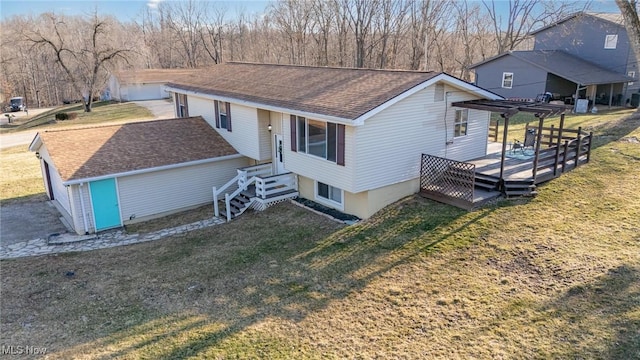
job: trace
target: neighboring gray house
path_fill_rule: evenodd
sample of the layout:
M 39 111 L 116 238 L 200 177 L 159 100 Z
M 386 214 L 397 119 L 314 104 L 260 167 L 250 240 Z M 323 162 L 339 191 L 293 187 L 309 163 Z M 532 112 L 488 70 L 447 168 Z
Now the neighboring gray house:
M 636 59 L 632 52 L 621 14 L 595 13 L 580 12 L 529 34 L 534 37 L 534 48 L 530 51 L 515 51 L 504 53 L 471 66 L 475 71 L 477 85 L 497 93 L 507 98 L 534 98 L 539 94 L 550 92 L 554 99 L 562 100 L 566 103 L 574 103 L 573 99 L 578 98 L 589 99 L 589 104 L 624 105 L 640 87 L 640 83 L 634 80 L 638 77 Z

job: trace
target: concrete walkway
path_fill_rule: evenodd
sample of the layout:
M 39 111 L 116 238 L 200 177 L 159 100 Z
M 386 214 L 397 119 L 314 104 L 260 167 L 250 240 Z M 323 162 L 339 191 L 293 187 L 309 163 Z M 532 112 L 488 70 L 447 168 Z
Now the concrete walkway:
M 88 251 L 145 242 L 159 240 L 163 238 L 226 223 L 222 218 L 213 218 L 145 234 L 128 234 L 120 230 L 82 236 L 77 235 L 63 234 L 59 236 L 51 236 L 48 238 L 39 238 L 23 242 L 0 246 L 0 259 L 6 259 L 73 252 Z

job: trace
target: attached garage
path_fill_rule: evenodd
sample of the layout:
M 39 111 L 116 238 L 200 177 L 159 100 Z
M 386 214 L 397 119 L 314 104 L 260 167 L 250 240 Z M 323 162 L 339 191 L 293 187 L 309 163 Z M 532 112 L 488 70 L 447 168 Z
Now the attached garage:
M 201 117 L 161 120 L 74 130 L 50 131 L 37 134 L 29 148 L 41 159 L 44 185 L 48 195 L 78 234 L 90 233 L 120 227 L 128 223 L 150 219 L 212 202 L 212 186 L 220 187 L 237 174 L 236 169 L 249 165 L 249 159 L 239 154 Z

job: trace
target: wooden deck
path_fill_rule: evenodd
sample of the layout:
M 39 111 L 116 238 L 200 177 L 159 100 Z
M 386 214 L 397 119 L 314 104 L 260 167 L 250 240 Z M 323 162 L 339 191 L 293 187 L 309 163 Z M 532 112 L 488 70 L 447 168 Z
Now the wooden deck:
M 503 176 L 503 180 L 533 180 L 536 185 L 550 180 L 569 170 L 570 170 L 588 161 L 587 155 L 582 151 L 577 158 L 575 149 L 570 148 L 566 150 L 566 157 L 564 151 L 564 149 L 560 148 L 560 158 L 556 162 L 556 157 L 558 153 L 556 145 L 544 149 L 540 149 L 535 177 L 533 172 L 535 155 L 534 151 L 529 149 L 522 151 L 518 149 L 514 151 L 508 150 L 505 155 L 504 171 Z M 495 177 L 499 177 L 500 171 L 501 152 L 500 143 L 490 142 L 488 145 L 488 154 L 483 157 L 468 161 L 476 166 L 476 174 Z

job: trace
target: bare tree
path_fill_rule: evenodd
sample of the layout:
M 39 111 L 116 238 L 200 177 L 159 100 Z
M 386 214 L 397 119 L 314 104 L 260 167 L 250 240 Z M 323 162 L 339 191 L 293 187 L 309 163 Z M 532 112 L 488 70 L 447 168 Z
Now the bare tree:
M 186 67 L 194 68 L 198 66 L 200 54 L 203 50 L 203 43 L 201 37 L 201 31 L 205 23 L 206 5 L 207 3 L 195 0 L 190 0 L 182 2 L 163 2 L 157 7 L 165 24 L 171 31 L 174 37 L 180 45 L 180 50 L 184 58 Z
M 355 38 L 355 57 L 354 66 L 358 68 L 364 67 L 364 62 L 367 55 L 366 51 L 368 38 L 371 31 L 372 22 L 382 0 L 343 0 L 343 6 L 349 18 L 349 26 L 352 31 Z
M 496 41 L 496 51 L 498 54 L 514 49 L 526 39 L 528 34 L 533 30 L 537 28 L 554 22 L 561 18 L 565 17 L 583 4 L 576 2 L 572 2 L 560 1 L 556 2 L 540 0 L 512 0 L 508 2 L 504 2 L 493 0 L 482 0 L 487 13 L 493 24 L 493 30 Z M 506 13 L 506 19 L 502 17 L 499 7 L 504 5 L 508 3 L 508 10 Z
M 273 3 L 269 13 L 275 24 L 288 41 L 288 46 L 290 54 L 290 63 L 295 64 L 306 64 L 306 48 L 312 12 L 312 3 L 302 2 L 294 0 L 284 0 Z
M 216 64 L 223 62 L 223 31 L 225 24 L 224 20 L 226 11 L 224 8 L 207 8 L 205 14 L 205 20 L 202 28 L 199 33 L 203 46 L 204 50 L 212 61 Z
M 127 61 L 127 53 L 131 50 L 123 47 L 115 47 L 109 40 L 110 28 L 116 26 L 112 18 L 101 18 L 95 13 L 88 19 L 83 19 L 74 27 L 68 26 L 65 19 L 50 13 L 43 15 L 43 21 L 48 22 L 50 33 L 43 29 L 38 29 L 26 34 L 27 38 L 34 46 L 45 48 L 53 53 L 57 64 L 64 70 L 74 90 L 83 100 L 85 112 L 90 112 L 94 95 L 99 91 L 106 81 L 106 67 L 120 59 Z

